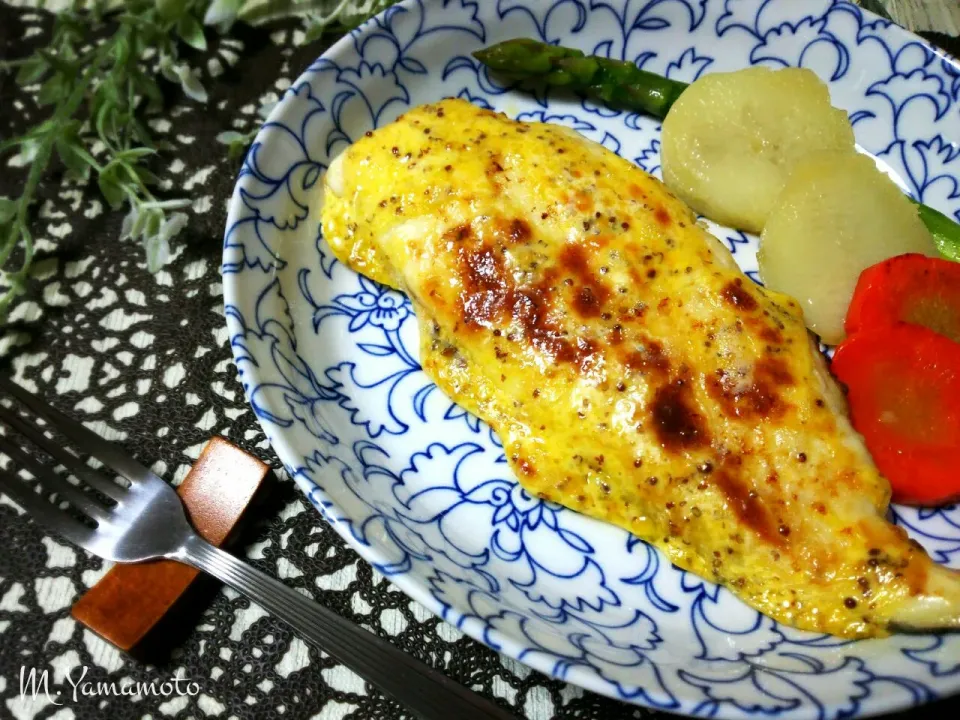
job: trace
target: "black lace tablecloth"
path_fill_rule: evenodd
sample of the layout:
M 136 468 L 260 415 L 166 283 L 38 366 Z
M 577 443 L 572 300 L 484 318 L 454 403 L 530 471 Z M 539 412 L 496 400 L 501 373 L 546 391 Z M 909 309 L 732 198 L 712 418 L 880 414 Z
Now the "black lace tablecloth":
M 168 187 L 194 198 L 191 224 L 175 245 L 176 259 L 158 275 L 148 273 L 138 244 L 118 241 L 120 214 L 106 211 L 95 190 L 53 182 L 43 191 L 35 230 L 41 254 L 28 295 L 16 304 L 0 336 L 0 352 L 17 380 L 121 443 L 168 479 L 181 479 L 210 435 L 220 434 L 267 460 L 277 471 L 267 497 L 235 548 L 255 565 L 295 587 L 308 588 L 319 601 L 485 695 L 497 698 L 526 718 L 649 718 L 660 714 L 624 705 L 549 679 L 465 637 L 409 599 L 357 557 L 327 525 L 285 477 L 244 399 L 227 341 L 219 267 L 225 208 L 240 161 L 229 159 L 214 137 L 225 129 L 248 130 L 259 124 L 258 108 L 273 101 L 323 49 L 322 43 L 296 47 L 294 26 L 267 32 L 243 32 L 192 58 L 211 94 L 207 105 L 175 104 L 152 128 L 178 148 L 157 172 Z M 0 503 L 0 717 L 37 718 L 310 718 L 403 718 L 403 710 L 243 598 L 212 586 L 192 617 L 185 617 L 167 655 L 149 665 L 123 655 L 80 626 L 69 616 L 70 605 L 107 570 L 102 561 L 53 539 L 3 499 Z M 80 696 L 74 702 L 66 675 L 76 680 L 85 666 L 87 682 L 162 681 L 176 674 L 196 681 L 199 691 L 193 696 L 146 697 Z M 49 16 L 0 4 L 0 58 L 20 57 L 43 41 L 50 26 Z M 38 114 L 32 99 L 4 75 L 0 79 L 0 139 L 21 131 Z M 61 690 L 61 705 L 19 697 L 21 668 L 50 669 L 51 695 Z M 7 166 L 0 175 L 0 194 L 12 194 L 23 174 Z M 949 700 L 937 709 L 960 717 L 960 704 Z

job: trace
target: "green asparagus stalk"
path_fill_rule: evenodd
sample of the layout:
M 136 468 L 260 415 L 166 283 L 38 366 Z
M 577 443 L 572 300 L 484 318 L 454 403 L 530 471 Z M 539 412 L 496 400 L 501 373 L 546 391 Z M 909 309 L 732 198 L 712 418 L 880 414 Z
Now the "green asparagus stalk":
M 579 50 L 550 45 L 530 39 L 521 38 L 503 42 L 473 53 L 475 58 L 495 71 L 521 79 L 539 79 L 548 86 L 561 87 L 584 94 L 616 109 L 640 112 L 662 118 L 688 85 L 640 69 L 632 63 L 596 56 L 587 56 Z
M 538 80 L 550 87 L 561 87 L 597 100 L 611 108 L 643 113 L 662 120 L 688 85 L 641 69 L 630 62 L 595 56 L 588 56 L 579 50 L 546 44 L 526 37 L 506 41 L 475 52 L 474 57 L 492 70 L 515 79 Z M 929 230 L 940 253 L 949 259 L 960 261 L 960 224 L 931 207 L 917 203 L 919 216 Z
M 930 232 L 940 254 L 948 259 L 960 262 L 960 226 L 949 217 L 931 207 L 917 202 L 911 198 L 918 207 L 919 217 Z

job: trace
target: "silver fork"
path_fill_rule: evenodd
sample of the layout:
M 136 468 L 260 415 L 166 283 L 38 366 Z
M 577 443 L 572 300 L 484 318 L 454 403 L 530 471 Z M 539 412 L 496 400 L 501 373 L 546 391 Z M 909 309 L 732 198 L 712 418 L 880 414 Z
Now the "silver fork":
M 71 542 L 107 560 L 124 563 L 166 558 L 188 564 L 219 579 L 290 625 L 297 632 L 424 719 L 435 720 L 496 718 L 505 720 L 513 716 L 383 640 L 200 538 L 188 522 L 180 499 L 171 486 L 114 445 L 5 378 L 0 378 L 0 389 L 25 409 L 44 420 L 49 430 L 56 431 L 128 482 L 125 488 L 85 463 L 48 435 L 42 426 L 0 403 L 0 420 L 52 458 L 56 463 L 42 462 L 23 449 L 9 433 L 0 437 L 0 450 L 22 469 L 28 471 L 47 492 L 57 493 L 58 505 L 33 490 L 15 471 L 0 469 L 0 490 L 46 527 Z M 63 500 L 90 522 L 82 522 L 59 507 Z M 54 470 L 57 463 L 80 482 L 76 486 Z M 84 484 L 110 499 L 111 503 L 82 488 Z

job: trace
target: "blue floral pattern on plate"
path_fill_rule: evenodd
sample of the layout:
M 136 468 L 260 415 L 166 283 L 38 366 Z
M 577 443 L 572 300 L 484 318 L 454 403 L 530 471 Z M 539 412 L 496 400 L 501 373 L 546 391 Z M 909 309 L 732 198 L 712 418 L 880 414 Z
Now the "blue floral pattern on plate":
M 785 628 L 739 603 L 729 592 L 672 566 L 654 549 L 625 532 L 526 495 L 508 470 L 499 441 L 486 425 L 451 403 L 419 369 L 417 327 L 406 298 L 350 271 L 334 259 L 319 233 L 320 179 L 331 158 L 367 130 L 387 123 L 410 106 L 452 95 L 526 119 L 567 125 L 654 173 L 659 173 L 659 124 L 653 119 L 551 94 L 520 94 L 473 61 L 469 51 L 509 37 L 532 36 L 635 62 L 647 69 L 683 80 L 754 64 L 809 67 L 829 82 L 834 102 L 851 114 L 860 146 L 878 159 L 907 191 L 960 220 L 960 66 L 905 31 L 846 2 L 773 0 L 407 0 L 354 31 L 311 66 L 285 94 L 249 151 L 234 192 L 225 234 L 223 268 L 230 340 L 247 396 L 285 467 L 321 513 L 363 556 L 411 596 L 475 638 L 548 674 L 629 702 L 708 717 L 838 718 L 869 714 L 925 702 L 960 689 L 960 636 L 912 635 L 855 643 Z M 960 506 L 931 510 L 893 508 L 893 516 L 941 562 L 960 568 Z M 744 269 L 756 278 L 756 238 L 713 225 Z

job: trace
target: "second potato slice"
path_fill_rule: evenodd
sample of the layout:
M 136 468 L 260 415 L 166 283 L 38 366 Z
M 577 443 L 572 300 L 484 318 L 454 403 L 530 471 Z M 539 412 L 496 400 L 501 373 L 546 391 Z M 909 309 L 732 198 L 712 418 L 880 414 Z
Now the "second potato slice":
M 684 91 L 665 118 L 662 129 L 662 163 L 664 183 L 695 210 L 716 222 L 751 232 L 760 232 L 795 162 L 818 150 L 855 151 L 854 134 L 846 113 L 831 106 L 827 86 L 810 70 L 799 68 L 775 70 L 759 67 L 703 76 Z
M 798 164 L 769 218 L 762 234 L 758 256 L 761 278 L 769 288 L 791 295 L 800 302 L 807 326 L 827 344 L 835 344 L 844 339 L 844 320 L 858 279 L 862 271 L 879 262 L 898 255 L 914 253 L 935 257 L 937 253 L 929 232 L 920 219 L 916 208 L 888 176 L 881 172 L 869 156 L 856 154 L 818 153 Z

